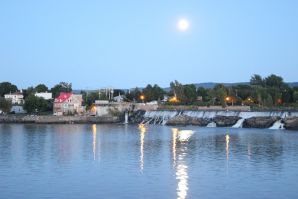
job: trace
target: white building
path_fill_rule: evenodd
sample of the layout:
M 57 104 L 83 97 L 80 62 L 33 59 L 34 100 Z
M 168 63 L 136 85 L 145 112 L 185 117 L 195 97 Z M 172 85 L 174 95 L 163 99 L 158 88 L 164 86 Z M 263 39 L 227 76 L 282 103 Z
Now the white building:
M 123 112 L 126 110 L 127 110 L 131 109 L 131 105 L 130 103 L 126 103 L 110 102 L 106 100 L 96 100 L 95 103 L 92 108 L 92 114 L 96 115 L 97 116 L 104 116 L 109 115 L 114 112 L 115 113 L 119 112 L 117 113 Z
M 40 92 L 42 93 L 35 93 L 35 94 L 36 97 L 40 97 L 46 100 L 48 100 L 52 99 L 52 93 L 44 92 Z
M 6 94 L 4 95 L 5 99 L 9 100 L 13 103 L 11 104 L 22 104 L 24 103 L 24 99 L 22 98 L 24 98 L 23 94 L 19 92 L 15 92 L 15 93 Z
M 11 112 L 16 113 L 14 114 L 19 114 L 26 113 L 26 112 L 23 107 L 23 106 L 18 105 L 14 105 L 14 107 L 13 105 L 10 111 Z
M 123 102 L 124 100 L 124 96 L 119 94 L 119 96 L 117 96 L 113 97 L 113 100 L 117 102 Z

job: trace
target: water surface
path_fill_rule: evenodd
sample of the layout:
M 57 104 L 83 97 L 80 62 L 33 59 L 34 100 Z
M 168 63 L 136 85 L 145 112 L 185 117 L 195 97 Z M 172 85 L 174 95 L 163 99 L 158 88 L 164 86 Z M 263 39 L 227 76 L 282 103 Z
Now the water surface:
M 243 198 L 298 198 L 298 132 L 281 130 L 270 130 L 186 127 L 178 128 L 163 126 L 148 126 L 140 127 L 132 125 L 42 125 L 0 124 L 0 199 L 16 199 L 59 198 L 63 199 L 92 198 Z M 178 129 L 191 129 L 196 131 L 188 142 L 181 142 L 177 139 Z

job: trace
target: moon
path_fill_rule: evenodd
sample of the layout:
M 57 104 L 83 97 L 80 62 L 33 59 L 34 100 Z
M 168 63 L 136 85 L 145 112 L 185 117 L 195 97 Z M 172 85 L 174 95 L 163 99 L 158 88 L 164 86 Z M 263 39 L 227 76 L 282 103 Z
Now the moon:
M 178 29 L 181 31 L 185 31 L 189 29 L 189 21 L 186 19 L 180 19 L 177 24 Z

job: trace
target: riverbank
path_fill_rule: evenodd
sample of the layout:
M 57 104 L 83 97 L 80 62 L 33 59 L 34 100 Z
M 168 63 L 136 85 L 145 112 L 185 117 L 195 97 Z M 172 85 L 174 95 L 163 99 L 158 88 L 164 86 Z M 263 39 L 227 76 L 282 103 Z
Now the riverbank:
M 105 123 L 119 123 L 123 121 L 122 117 L 104 116 L 99 117 L 93 116 L 64 116 L 44 115 L 40 116 L 20 115 L 4 115 L 0 116 L 0 123 L 26 123 L 47 124 L 75 124 L 94 123 L 98 123 L 96 124 Z

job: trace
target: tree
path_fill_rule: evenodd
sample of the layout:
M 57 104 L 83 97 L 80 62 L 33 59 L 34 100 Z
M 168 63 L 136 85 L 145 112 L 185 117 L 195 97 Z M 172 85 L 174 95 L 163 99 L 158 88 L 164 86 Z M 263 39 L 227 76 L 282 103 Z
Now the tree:
M 139 98 L 141 94 L 141 91 L 137 88 L 135 88 L 135 89 L 131 91 L 129 90 L 125 95 L 126 100 L 129 101 L 135 101 L 133 102 L 137 101 L 141 102 L 140 98 Z
M 184 90 L 185 102 L 188 103 L 192 103 L 196 101 L 197 99 L 198 94 L 197 96 L 196 86 L 193 84 L 187 84 L 189 85 L 184 85 Z
M 162 100 L 164 99 L 164 95 L 166 92 L 160 87 L 156 84 L 153 86 L 153 95 L 155 100 Z
M 146 99 L 146 101 L 155 101 L 163 99 L 165 91 L 157 85 L 156 84 L 153 86 L 149 84 L 143 89 L 143 93 Z
M 35 92 L 39 93 L 43 92 L 47 92 L 48 91 L 48 87 L 46 85 L 42 84 L 38 84 L 35 88 L 35 90 L 34 88 Z
M 283 88 L 284 84 L 285 85 L 283 81 L 283 78 L 279 76 L 273 74 L 265 78 L 265 85 L 269 87 L 275 87 L 280 89 Z
M 259 106 L 263 105 L 263 101 L 266 97 L 267 96 L 266 89 L 260 86 L 253 86 L 252 89 L 253 87 L 253 91 L 252 96 L 256 102 L 257 102 Z
M 34 94 L 34 88 L 31 86 L 29 87 L 28 88 L 23 90 L 24 99 L 25 98 L 29 96 L 29 95 Z
M 214 106 L 216 101 L 217 102 L 224 107 L 226 106 L 226 104 L 225 99 L 227 95 L 227 91 L 223 84 L 216 84 L 214 88 L 209 90 L 208 93 L 209 98 L 210 98 L 212 106 L 213 104 Z
M 89 107 L 90 106 L 96 101 L 94 100 L 99 100 L 99 93 L 97 92 L 90 92 L 86 94 L 86 98 L 85 101 L 86 99 L 86 103 Z
M 251 77 L 250 82 L 251 85 L 262 86 L 264 85 L 264 81 L 262 77 L 260 75 L 256 74 L 255 74 Z
M 292 88 L 290 88 L 287 84 L 285 88 L 285 89 L 282 90 L 282 101 L 285 103 L 289 103 L 293 102 L 293 92 Z
M 296 103 L 298 103 L 298 91 L 294 91 L 293 94 L 293 101 Z
M 235 97 L 241 98 L 241 100 L 246 100 L 248 98 L 253 96 L 253 91 L 252 86 L 248 85 L 236 85 L 238 86 L 233 86 L 232 89 Z
M 60 92 L 71 92 L 72 90 L 72 85 L 71 83 L 61 82 L 60 83 L 54 86 L 51 90 L 51 93 L 52 91 L 54 97 L 55 97 L 59 96 Z
M 273 100 L 271 96 L 272 95 L 267 94 L 267 95 L 264 99 L 264 100 L 263 104 L 268 107 L 274 106 L 273 105 Z
M 216 99 L 217 98 L 216 91 L 213 89 L 209 89 L 208 92 L 208 97 L 212 105 L 215 105 Z
M 171 91 L 171 92 L 175 97 L 176 95 L 177 100 L 181 102 L 184 102 L 185 100 L 184 90 L 184 86 L 176 80 L 175 81 L 170 83 Z
M 48 103 L 45 99 L 38 97 L 37 97 L 33 95 L 29 95 L 26 99 L 25 101 L 24 108 L 28 113 L 30 113 L 46 111 L 48 110 Z
M 16 92 L 18 90 L 16 85 L 12 84 L 9 82 L 4 82 L 0 83 L 0 96 L 2 97 L 6 94 Z
M 222 106 L 224 107 L 226 106 L 226 102 L 225 99 L 227 95 L 227 91 L 223 84 L 217 84 L 214 88 L 216 97 L 219 101 Z
M 0 110 L 1 110 L 5 113 L 9 113 L 11 109 L 12 105 L 11 101 L 9 100 L 4 99 L 6 98 L 0 97 Z
M 203 87 L 199 87 L 197 90 L 197 94 L 198 96 L 202 96 L 204 102 L 205 101 L 206 101 L 208 97 L 208 90 Z
M 281 99 L 282 97 L 282 93 L 279 91 L 281 90 L 275 87 L 271 87 L 273 88 L 268 88 L 267 90 L 267 94 L 271 96 L 272 101 L 274 105 L 277 105 Z

